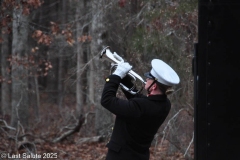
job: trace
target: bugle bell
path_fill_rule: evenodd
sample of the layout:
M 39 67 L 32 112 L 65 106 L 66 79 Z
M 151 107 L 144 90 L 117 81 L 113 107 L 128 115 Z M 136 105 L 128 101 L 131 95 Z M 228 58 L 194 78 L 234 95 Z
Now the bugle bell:
M 128 87 L 120 82 L 120 87 L 126 91 L 127 91 L 132 94 L 136 94 L 142 91 L 145 85 L 145 82 L 141 76 L 140 76 L 132 70 L 130 70 L 127 74 L 127 76 L 129 76 L 134 86 Z M 111 68 L 111 75 L 116 68 L 119 63 L 121 63 L 121 59 L 123 58 L 119 59 L 115 58 L 112 52 L 111 53 L 109 45 L 102 50 L 100 54 L 100 58 L 109 61 L 115 65 Z M 140 88 L 140 89 L 137 88 L 141 87 Z M 137 85 L 138 83 L 138 87 Z

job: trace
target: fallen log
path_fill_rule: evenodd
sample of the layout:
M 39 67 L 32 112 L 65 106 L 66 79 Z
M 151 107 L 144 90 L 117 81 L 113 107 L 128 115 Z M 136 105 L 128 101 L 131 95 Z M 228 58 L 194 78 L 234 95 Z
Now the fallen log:
M 81 115 L 79 118 L 78 123 L 75 125 L 76 126 L 71 129 L 63 133 L 58 137 L 53 140 L 53 143 L 56 143 L 61 141 L 67 137 L 77 132 L 79 132 L 85 120 L 84 116 Z
M 82 138 L 76 143 L 78 144 L 88 143 L 103 142 L 104 141 L 104 137 L 102 136 L 93 136 L 95 137 L 90 137 Z

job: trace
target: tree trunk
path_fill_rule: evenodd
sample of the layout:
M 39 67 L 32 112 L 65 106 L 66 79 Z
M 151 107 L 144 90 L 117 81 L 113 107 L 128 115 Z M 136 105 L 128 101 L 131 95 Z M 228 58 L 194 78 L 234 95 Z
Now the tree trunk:
M 24 127 L 28 126 L 29 111 L 28 98 L 28 72 L 26 66 L 23 65 L 28 63 L 27 62 L 27 56 L 28 48 L 27 44 L 28 38 L 28 16 L 26 16 L 22 15 L 22 10 L 20 9 L 16 9 L 14 10 L 13 19 L 13 25 L 12 29 L 13 33 L 12 48 L 12 110 L 11 125 L 15 127 L 16 127 L 18 122 L 20 121 L 20 122 Z
M 103 133 L 104 132 L 104 128 L 107 126 L 112 122 L 111 113 L 105 109 L 100 105 L 100 101 L 101 97 L 103 84 L 105 83 L 104 77 L 103 75 L 104 67 L 103 63 L 99 61 L 99 57 L 97 54 L 103 49 L 105 40 L 106 37 L 104 36 L 106 31 L 103 23 L 104 17 L 103 12 L 104 8 L 103 0 L 93 0 L 92 3 L 92 18 L 91 33 L 92 39 L 91 48 L 91 52 L 94 57 L 93 61 L 94 63 L 94 67 L 91 71 L 92 73 L 90 78 L 94 79 L 94 103 L 96 108 L 95 126 L 96 132 L 98 135 Z
M 63 51 L 63 49 L 59 52 L 58 63 L 58 104 L 59 108 L 62 108 L 62 104 L 64 95 L 64 77 L 63 75 L 64 67 Z M 61 15 L 60 17 L 62 24 L 65 24 L 66 23 L 67 13 L 67 5 L 66 0 L 62 0 L 60 1 L 61 3 L 61 7 L 59 9 L 59 13 L 57 14 Z
M 9 36 L 11 36 L 7 33 L 7 29 L 6 28 L 2 28 L 2 35 L 3 41 L 1 47 L 1 76 L 2 74 L 1 83 L 1 104 L 2 112 L 3 116 L 7 116 L 7 117 L 11 115 L 11 83 L 10 66 L 8 60 L 7 60 L 10 55 L 11 52 L 11 48 L 10 44 L 11 42 Z
M 39 114 L 40 100 L 39 88 L 37 76 L 34 76 L 34 82 L 35 88 L 35 92 L 36 98 L 35 96 L 36 100 L 36 104 L 34 105 L 34 109 L 37 121 L 39 120 Z
M 82 77 L 84 63 L 83 58 L 83 52 L 82 43 L 77 43 L 76 49 L 77 51 L 77 68 L 76 73 L 77 77 L 76 82 L 76 103 L 77 116 L 80 116 L 82 113 L 83 106 L 84 102 L 83 101 L 84 97 L 83 88 L 83 75 Z M 76 26 L 77 30 L 76 32 L 77 38 L 82 36 L 82 26 L 83 22 L 79 20 L 81 16 L 84 16 L 80 13 L 84 13 L 82 11 L 84 7 L 84 1 L 82 0 L 77 1 L 79 2 L 77 7 L 76 10 Z
M 52 68 L 49 72 L 46 82 L 46 91 L 51 94 L 51 98 L 52 98 L 54 103 L 57 103 L 58 101 L 58 78 L 58 61 L 59 51 L 56 51 L 56 48 L 59 48 L 56 43 L 54 43 L 48 47 L 44 47 L 43 50 L 45 50 L 48 52 L 47 59 L 52 62 L 51 63 L 53 67 Z M 55 3 L 51 8 L 45 7 L 48 9 L 42 10 L 41 10 L 40 14 L 39 23 L 43 24 L 43 25 L 47 26 L 49 25 L 49 21 L 57 22 L 58 20 L 58 13 L 59 3 Z M 53 2 L 49 1 L 44 1 L 44 5 L 47 6 L 51 6 Z M 41 18 L 44 17 L 47 15 L 50 17 L 45 18 Z M 40 83 L 39 82 L 39 87 L 42 87 Z M 48 20 L 45 20 L 46 19 Z
M 77 39 L 82 39 L 78 41 L 77 44 L 77 94 L 76 92 L 77 100 L 77 111 L 82 113 L 83 111 L 84 110 L 88 110 L 89 112 L 89 108 L 87 109 L 82 108 L 84 107 L 83 106 L 87 107 L 86 103 L 88 103 L 87 101 L 89 98 L 87 89 L 89 85 L 87 78 L 87 74 L 89 70 L 88 64 L 92 64 L 88 62 L 89 48 L 89 41 L 88 39 L 84 40 L 81 38 L 85 37 L 89 35 L 89 8 L 91 1 L 85 0 L 79 0 L 78 7 L 76 12 L 77 32 Z

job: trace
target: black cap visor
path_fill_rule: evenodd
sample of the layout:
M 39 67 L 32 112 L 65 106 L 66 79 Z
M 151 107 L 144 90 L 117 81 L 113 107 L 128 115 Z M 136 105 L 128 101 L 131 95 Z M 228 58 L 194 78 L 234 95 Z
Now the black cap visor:
M 155 79 L 154 78 L 151 74 L 152 73 L 148 72 L 143 75 L 146 77 L 151 79 Z
M 148 78 L 153 78 L 150 76 L 150 72 L 146 72 L 148 73 L 144 73 L 144 76 Z

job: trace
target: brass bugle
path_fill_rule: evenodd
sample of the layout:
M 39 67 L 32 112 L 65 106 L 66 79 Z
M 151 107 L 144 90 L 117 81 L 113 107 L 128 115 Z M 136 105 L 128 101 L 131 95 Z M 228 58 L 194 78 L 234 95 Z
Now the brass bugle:
M 142 91 L 144 87 L 146 82 L 144 81 L 142 77 L 137 74 L 137 73 L 132 70 L 131 70 L 127 73 L 128 74 L 126 75 L 131 77 L 131 81 L 134 81 L 133 86 L 130 88 L 121 83 L 120 84 L 121 88 L 125 90 L 126 91 L 127 91 L 132 94 L 136 94 Z M 117 66 L 120 62 L 121 64 L 121 60 L 114 57 L 113 53 L 110 51 L 110 47 L 109 46 L 105 47 L 101 52 L 100 57 L 102 59 L 104 59 L 112 63 Z M 140 86 L 137 86 L 137 81 L 140 81 Z M 112 74 L 114 70 L 111 69 L 111 74 Z M 136 89 L 140 87 L 140 89 L 136 90 Z

